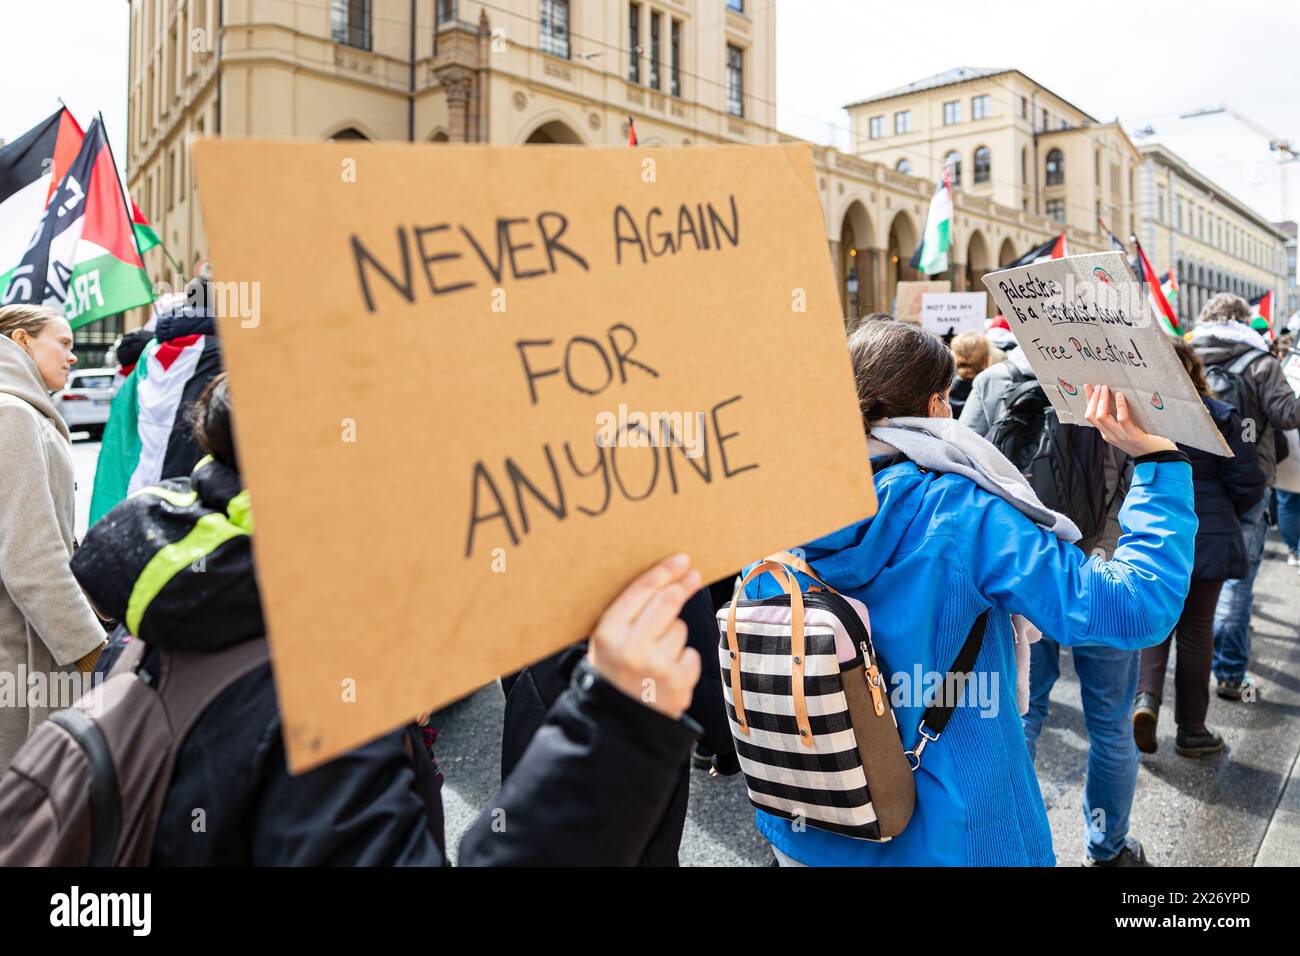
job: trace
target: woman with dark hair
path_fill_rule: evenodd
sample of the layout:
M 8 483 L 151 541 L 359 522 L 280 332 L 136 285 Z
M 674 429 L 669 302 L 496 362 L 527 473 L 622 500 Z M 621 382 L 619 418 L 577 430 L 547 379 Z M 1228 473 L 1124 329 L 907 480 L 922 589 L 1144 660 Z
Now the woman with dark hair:
M 75 482 L 68 427 L 49 396 L 63 387 L 76 360 L 73 351 L 73 333 L 65 317 L 51 309 L 33 304 L 0 307 L 0 674 L 17 676 L 18 696 L 0 707 L 0 774 L 29 735 L 50 712 L 73 702 L 29 699 L 27 676 L 41 675 L 51 688 L 66 685 L 53 678 L 68 665 L 84 673 L 92 670 L 104 641 L 104 630 L 67 566 L 74 549 Z
M 1174 338 L 1173 346 L 1209 413 L 1234 454 L 1230 458 L 1179 445 L 1191 462 L 1198 525 L 1191 585 L 1174 633 L 1159 644 L 1142 650 L 1140 676 L 1132 720 L 1136 745 L 1144 754 L 1157 752 L 1157 725 L 1171 644 L 1176 640 L 1175 692 L 1176 752 L 1184 756 L 1205 756 L 1220 752 L 1225 745 L 1221 736 L 1206 727 L 1213 653 L 1213 619 L 1223 580 L 1244 577 L 1249 567 L 1240 520 L 1266 493 L 1266 478 L 1259 464 L 1255 442 L 1244 441 L 1241 417 L 1229 404 L 1213 399 L 1202 362 L 1192 345 L 1181 338 Z
M 827 584 L 868 607 L 873 644 L 883 661 L 903 746 L 919 753 L 923 714 L 979 617 L 987 611 L 986 629 L 962 696 L 941 736 L 926 732 L 924 758 L 915 770 L 916 810 L 904 831 L 885 844 L 856 840 L 757 810 L 757 825 L 784 863 L 815 865 L 1050 865 L 1055 862 L 1047 818 L 1018 713 L 1012 615 L 1018 613 L 1065 645 L 1092 643 L 1136 650 L 1164 640 L 1182 608 L 1192 564 L 1195 517 L 1191 507 L 1191 474 L 1186 458 L 1169 440 L 1144 433 L 1130 417 L 1124 395 L 1086 385 L 1087 419 L 1106 440 L 1136 458 L 1134 478 L 1118 518 L 1126 533 L 1110 562 L 1087 556 L 1072 543 L 1080 537 L 1074 522 L 1042 505 L 1021 474 L 989 442 L 949 417 L 948 392 L 954 373 L 954 356 L 939 338 L 913 325 L 893 322 L 864 324 L 848 340 L 879 504 L 875 515 L 804 545 L 804 558 Z M 781 588 L 766 574 L 748 585 L 749 598 L 774 597 Z M 738 752 L 744 764 L 748 745 L 738 736 Z

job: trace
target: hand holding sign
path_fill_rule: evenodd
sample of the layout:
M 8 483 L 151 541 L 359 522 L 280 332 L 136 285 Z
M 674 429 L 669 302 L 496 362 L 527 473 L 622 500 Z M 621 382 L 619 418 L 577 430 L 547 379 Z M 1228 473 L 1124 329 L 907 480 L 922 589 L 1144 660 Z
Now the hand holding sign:
M 1087 400 L 1086 421 L 1100 431 L 1103 438 L 1109 443 L 1134 458 L 1164 450 L 1176 450 L 1176 444 L 1168 439 L 1146 433 L 1136 423 L 1130 415 L 1128 401 L 1122 392 L 1115 392 L 1114 397 L 1116 409 L 1113 415 L 1110 410 L 1111 389 L 1104 385 L 1095 387 L 1085 384 L 1084 389 Z
M 681 553 L 656 564 L 628 585 L 603 614 L 590 639 L 588 658 L 594 670 L 621 691 L 675 720 L 687 710 L 702 669 L 699 652 L 686 646 L 687 626 L 678 616 L 685 603 L 701 585 L 699 572 L 690 568 L 689 558 Z
M 721 577 L 758 555 L 827 533 L 873 513 L 875 502 L 809 147 L 659 148 L 654 182 L 641 178 L 643 153 L 625 150 L 279 142 L 206 139 L 192 147 L 214 267 L 222 281 L 257 284 L 263 320 L 253 329 L 219 315 L 237 413 L 240 467 L 257 512 L 256 558 L 290 766 L 296 773 L 589 635 L 615 684 L 644 700 L 641 680 L 654 679 L 656 708 L 678 711 L 697 670 L 670 625 L 643 632 L 665 609 L 623 617 L 618 642 L 600 615 L 627 583 L 662 555 L 684 550 L 705 580 Z M 630 664 L 601 648 L 636 649 Z

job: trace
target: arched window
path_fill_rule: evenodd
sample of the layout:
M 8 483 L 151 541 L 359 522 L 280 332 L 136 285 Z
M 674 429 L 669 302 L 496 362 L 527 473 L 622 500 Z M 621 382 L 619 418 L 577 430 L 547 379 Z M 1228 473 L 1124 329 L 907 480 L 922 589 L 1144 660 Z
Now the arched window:
M 951 184 L 956 187 L 961 185 L 961 157 L 960 153 L 956 151 L 952 151 L 945 156 L 944 161 L 945 166 L 950 170 Z
M 906 157 L 898 161 L 896 165 L 896 171 L 905 174 L 912 174 L 912 164 Z
M 1046 162 L 1046 186 L 1064 184 L 1064 159 L 1062 151 L 1054 148 L 1047 153 Z
M 980 146 L 974 151 L 974 184 L 990 183 L 991 175 L 991 155 L 988 147 Z

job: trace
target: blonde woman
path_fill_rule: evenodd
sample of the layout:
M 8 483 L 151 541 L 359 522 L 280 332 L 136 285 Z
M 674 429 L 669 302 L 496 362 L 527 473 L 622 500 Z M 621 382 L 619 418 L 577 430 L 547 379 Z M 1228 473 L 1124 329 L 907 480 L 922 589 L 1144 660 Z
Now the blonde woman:
M 74 547 L 75 480 L 68 428 L 51 401 L 50 393 L 63 387 L 75 362 L 72 331 L 63 316 L 47 307 L 13 304 L 0 309 L 0 773 L 32 731 L 52 710 L 72 703 L 50 696 L 69 683 L 51 678 L 63 668 L 72 667 L 83 673 L 90 673 L 104 642 L 104 631 L 68 566 Z
M 971 391 L 974 378 L 990 365 L 990 345 L 986 336 L 977 332 L 966 332 L 954 337 L 950 346 L 955 357 L 956 371 L 948 398 L 952 409 L 952 417 L 960 418 L 965 402 Z

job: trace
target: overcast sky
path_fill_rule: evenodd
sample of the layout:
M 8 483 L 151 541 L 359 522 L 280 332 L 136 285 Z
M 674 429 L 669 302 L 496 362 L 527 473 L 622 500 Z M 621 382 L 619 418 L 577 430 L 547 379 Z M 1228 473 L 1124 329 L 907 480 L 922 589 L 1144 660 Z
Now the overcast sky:
M 1238 0 L 1210 3 L 1181 0 L 1103 0 L 1080 3 L 1030 2 L 1026 0 L 933 0 L 917 5 L 859 0 L 777 0 L 778 99 L 780 128 L 798 136 L 848 147 L 848 119 L 842 105 L 957 66 L 1015 68 L 1103 122 L 1118 118 L 1129 133 L 1149 123 L 1157 133 L 1135 143 L 1162 142 L 1227 191 L 1271 219 L 1300 219 L 1300 162 L 1289 164 L 1289 216 L 1281 216 L 1278 163 L 1265 138 L 1225 114 L 1182 120 L 1178 114 L 1226 103 L 1283 139 L 1300 145 L 1300 3 L 1290 0 Z
M 1137 142 L 1163 142 L 1222 187 L 1270 218 L 1281 218 L 1277 162 L 1263 138 L 1226 114 L 1181 121 L 1179 114 L 1225 102 L 1284 139 L 1300 141 L 1300 4 L 1290 0 L 1235 0 L 1211 5 L 1180 0 L 1113 0 L 1068 4 L 1019 0 L 930 0 L 923 5 L 871 0 L 749 0 L 749 4 L 777 5 L 779 126 L 792 134 L 847 147 L 848 125 L 844 104 L 956 66 L 1017 68 L 1103 122 L 1118 117 L 1130 132 L 1150 123 L 1157 135 Z M 60 95 L 85 125 L 102 109 L 119 164 L 124 164 L 129 3 L 120 0 L 5 0 L 0 24 L 0 137 L 11 140 L 57 108 Z M 1290 166 L 1289 216 L 1300 221 L 1300 162 Z

